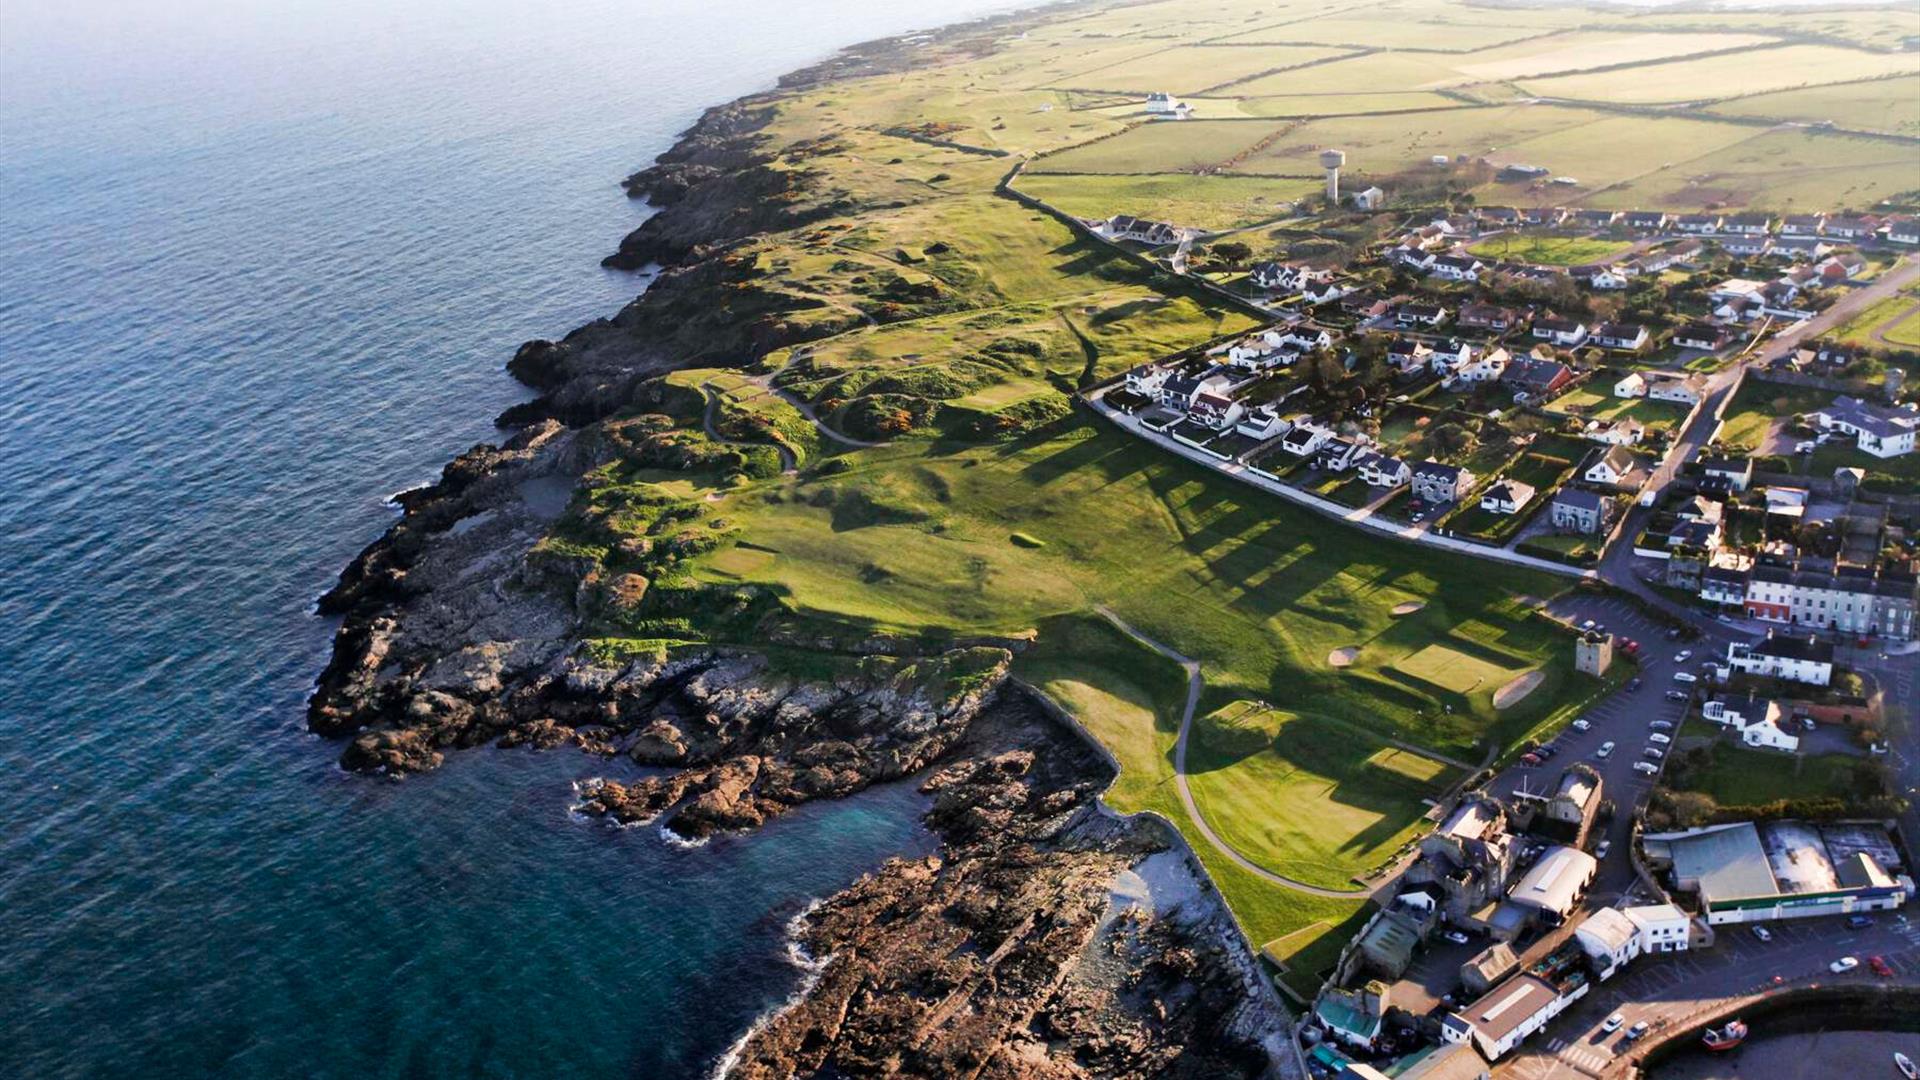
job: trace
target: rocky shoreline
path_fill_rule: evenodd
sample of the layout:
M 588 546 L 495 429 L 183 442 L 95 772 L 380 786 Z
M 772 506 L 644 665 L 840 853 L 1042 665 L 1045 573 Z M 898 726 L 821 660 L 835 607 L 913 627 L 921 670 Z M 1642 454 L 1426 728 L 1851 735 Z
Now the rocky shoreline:
M 728 255 L 739 240 L 832 215 L 831 193 L 805 192 L 802 172 L 771 168 L 755 137 L 780 89 L 711 110 L 660 161 L 625 184 L 660 208 L 607 259 L 609 266 L 662 268 L 652 286 L 615 316 L 519 349 L 508 368 L 542 396 L 501 416 L 512 437 L 459 455 L 433 484 L 396 497 L 402 517 L 353 561 L 319 607 L 343 621 L 308 708 L 311 730 L 344 741 L 343 766 L 397 776 L 434 769 L 449 751 L 491 744 L 618 754 L 663 770 L 636 782 L 586 785 L 579 809 L 629 823 L 650 822 L 689 840 L 754 827 L 797 805 L 915 776 L 935 799 L 927 820 L 944 841 L 938 856 L 890 863 L 822 904 L 805 922 L 802 945 L 822 961 L 809 994 L 757 1027 L 730 1056 L 731 1076 L 1255 1076 L 1274 1071 L 1273 1037 L 1287 1022 L 1227 913 L 1172 829 L 1157 820 L 1114 818 L 1097 801 L 1114 774 L 1100 754 L 1007 680 L 1017 642 L 929 642 L 883 638 L 838 643 L 830 672 L 796 670 L 752 649 L 729 647 L 594 649 L 583 630 L 597 613 L 645 595 L 648 576 L 585 568 L 541 544 L 588 471 L 637 452 L 663 452 L 631 414 L 654 403 L 658 375 L 684 365 L 690 335 L 716 335 L 745 352 L 794 343 L 794 331 L 777 321 L 703 326 L 704 297 L 753 271 Z M 978 53 L 1033 12 L 953 27 L 923 40 L 868 43 L 782 81 L 783 89 Z M 668 538 L 624 552 L 637 567 L 672 559 Z

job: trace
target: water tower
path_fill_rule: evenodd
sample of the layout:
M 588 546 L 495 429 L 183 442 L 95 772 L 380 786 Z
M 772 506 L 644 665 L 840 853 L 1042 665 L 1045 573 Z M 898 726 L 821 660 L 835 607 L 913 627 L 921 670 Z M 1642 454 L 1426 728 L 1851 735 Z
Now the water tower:
M 1339 171 L 1345 160 L 1344 151 L 1329 149 L 1320 153 L 1320 163 L 1326 173 L 1326 196 L 1329 204 L 1337 204 L 1339 200 Z

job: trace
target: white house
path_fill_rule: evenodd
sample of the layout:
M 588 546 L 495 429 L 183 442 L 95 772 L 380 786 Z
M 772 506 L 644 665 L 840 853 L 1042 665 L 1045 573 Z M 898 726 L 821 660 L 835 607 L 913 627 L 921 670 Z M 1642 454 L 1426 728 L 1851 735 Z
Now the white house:
M 1359 474 L 1371 487 L 1396 487 L 1409 482 L 1412 468 L 1402 459 L 1371 452 L 1363 457 L 1355 464 Z
M 1684 910 L 1671 903 L 1634 906 L 1622 909 L 1622 913 L 1633 923 L 1641 953 L 1687 951 L 1690 947 L 1691 918 Z
M 1644 425 L 1628 416 L 1614 421 L 1595 420 L 1587 422 L 1582 435 L 1589 440 L 1617 447 L 1628 447 L 1638 445 L 1644 436 Z
M 1816 686 L 1828 686 L 1832 679 L 1834 646 L 1811 635 L 1804 638 L 1770 632 L 1766 639 L 1757 643 L 1734 642 L 1728 646 L 1728 665 L 1738 672 L 1784 679 Z
M 1287 452 L 1299 457 L 1306 457 L 1319 451 L 1334 435 L 1332 431 L 1309 421 L 1304 421 L 1293 425 L 1282 437 L 1281 448 Z
M 1437 326 L 1446 319 L 1447 311 L 1443 306 L 1421 303 L 1405 303 L 1396 310 L 1396 321 L 1403 326 Z
M 1302 320 L 1267 330 L 1263 336 L 1282 346 L 1289 346 L 1304 351 L 1330 348 L 1332 341 L 1330 334 L 1324 329 L 1310 325 Z
M 1290 425 L 1288 421 L 1282 417 L 1276 403 L 1266 403 L 1247 410 L 1246 414 L 1236 426 L 1236 431 L 1250 438 L 1265 440 L 1283 433 Z
M 1477 282 L 1486 265 L 1479 260 L 1468 255 L 1446 255 L 1435 258 L 1429 270 L 1432 276 L 1446 280 L 1460 282 Z
M 1388 364 L 1401 373 L 1414 371 L 1428 364 L 1433 349 L 1424 342 L 1410 338 L 1395 338 L 1388 346 L 1386 357 Z
M 1449 381 L 1474 383 L 1499 381 L 1506 371 L 1511 359 L 1510 355 L 1504 347 L 1495 346 L 1455 367 Z
M 1593 267 L 1587 274 L 1575 274 L 1576 279 L 1583 280 L 1592 289 L 1606 291 L 1620 290 L 1629 287 L 1629 278 L 1623 269 L 1614 267 Z
M 1550 342 L 1555 345 L 1569 348 L 1578 347 L 1587 339 L 1588 331 L 1586 325 L 1578 321 L 1550 315 L 1536 319 L 1532 328 L 1533 338 Z
M 1617 487 L 1638 468 L 1638 461 L 1634 454 L 1624 446 L 1613 446 L 1585 471 L 1584 478 L 1590 483 Z
M 1196 396 L 1187 413 L 1195 421 L 1216 430 L 1225 430 L 1237 424 L 1245 412 L 1245 407 L 1238 402 L 1224 396 L 1212 393 L 1202 393 Z
M 1887 238 L 1889 242 L 1908 245 L 1920 244 L 1920 218 L 1904 218 L 1889 223 L 1887 227 Z
M 1648 390 L 1647 379 L 1638 371 L 1629 373 L 1615 384 L 1613 390 L 1613 396 L 1621 398 L 1639 398 L 1647 396 Z
M 1330 278 L 1323 280 L 1306 282 L 1301 288 L 1302 296 L 1307 304 L 1321 304 L 1340 299 L 1355 291 L 1350 287 L 1342 285 Z
M 1891 458 L 1913 452 L 1916 444 L 1916 433 L 1920 431 L 1920 406 L 1910 403 L 1895 407 L 1868 402 L 1858 397 L 1840 396 L 1830 405 L 1812 414 L 1813 418 L 1823 429 L 1854 436 L 1859 449 L 1876 457 Z
M 1593 339 L 1599 345 L 1606 348 L 1621 351 L 1638 351 L 1644 348 L 1651 338 L 1645 325 L 1626 323 L 1615 323 L 1609 322 L 1600 324 L 1593 330 Z
M 1481 508 L 1490 512 L 1509 515 L 1516 513 L 1531 501 L 1537 491 L 1533 486 L 1508 477 L 1496 480 L 1483 494 L 1480 503 Z
M 1800 739 L 1787 730 L 1786 715 L 1776 701 L 1749 695 L 1743 698 L 1709 700 L 1702 707 L 1702 718 L 1737 732 L 1745 745 L 1791 752 L 1797 751 Z
M 1153 92 L 1148 94 L 1146 101 L 1146 108 L 1149 113 L 1156 114 L 1178 114 L 1183 108 L 1185 104 L 1176 97 L 1166 92 Z
M 1418 247 L 1403 244 L 1394 248 L 1389 254 L 1390 259 L 1396 260 L 1412 269 L 1424 272 L 1432 267 L 1435 257 L 1432 253 Z
M 1170 367 L 1149 363 L 1135 366 L 1126 372 L 1124 381 L 1125 389 L 1133 393 L 1149 398 L 1157 398 L 1161 389 L 1174 372 Z
M 1655 372 L 1648 374 L 1646 396 L 1651 400 L 1674 402 L 1691 405 L 1699 402 L 1706 392 L 1707 381 L 1704 375 L 1696 372 L 1684 373 Z
M 1352 195 L 1351 200 L 1354 207 L 1359 210 L 1366 211 L 1374 211 L 1379 209 L 1384 205 L 1385 197 L 1385 192 L 1376 186 L 1371 186 Z

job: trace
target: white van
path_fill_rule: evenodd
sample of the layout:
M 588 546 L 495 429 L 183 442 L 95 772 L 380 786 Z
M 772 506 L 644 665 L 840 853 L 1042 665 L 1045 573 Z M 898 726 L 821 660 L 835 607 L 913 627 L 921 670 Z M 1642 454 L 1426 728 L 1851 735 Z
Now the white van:
M 1692 684 L 1698 682 L 1698 676 L 1688 672 L 1675 672 L 1672 677 L 1675 682 L 1686 684 Z
M 1657 732 L 1649 734 L 1648 738 L 1649 742 L 1660 745 L 1665 745 L 1671 743 L 1671 737 Z

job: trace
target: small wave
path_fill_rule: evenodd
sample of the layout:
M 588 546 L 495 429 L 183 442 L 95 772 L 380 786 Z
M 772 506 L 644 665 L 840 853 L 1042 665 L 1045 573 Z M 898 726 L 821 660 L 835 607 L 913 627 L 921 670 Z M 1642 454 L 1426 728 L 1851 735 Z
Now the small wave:
M 712 838 L 704 837 L 695 839 L 681 836 L 675 833 L 666 825 L 662 825 L 659 830 L 660 837 L 671 847 L 681 850 L 693 850 L 706 846 Z
M 706 1080 L 724 1080 L 740 1062 L 742 1054 L 751 1039 L 788 1011 L 806 999 L 817 985 L 825 969 L 833 959 L 832 954 L 816 959 L 805 948 L 800 939 L 804 933 L 808 919 L 821 905 L 821 901 L 814 897 L 786 923 L 786 957 L 802 973 L 801 982 L 785 1000 L 757 1017 L 718 1059 Z
M 420 491 L 433 486 L 436 480 L 428 480 L 396 491 L 386 496 L 383 500 L 383 505 L 398 510 L 404 509 L 400 501 L 402 497 L 413 492 Z

